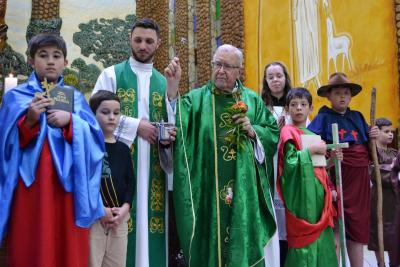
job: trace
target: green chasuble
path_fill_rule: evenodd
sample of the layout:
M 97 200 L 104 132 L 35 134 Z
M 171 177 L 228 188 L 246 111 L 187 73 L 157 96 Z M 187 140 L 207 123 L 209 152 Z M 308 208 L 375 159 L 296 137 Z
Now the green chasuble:
M 148 214 L 149 256 L 149 266 L 156 267 L 166 266 L 166 222 L 166 194 L 167 179 L 165 174 L 161 168 L 158 156 L 158 147 L 152 144 L 150 150 L 150 164 L 148 196 Z M 115 65 L 115 70 L 117 86 L 117 93 L 121 102 L 121 113 L 130 117 L 137 118 L 138 114 L 138 87 L 136 74 L 132 71 L 128 60 L 119 64 Z M 165 104 L 165 98 L 166 82 L 165 78 L 154 67 L 150 80 L 149 109 L 149 120 L 153 122 L 168 121 Z M 131 267 L 135 266 L 136 239 L 136 219 L 140 221 L 140 218 L 136 218 L 136 193 L 131 208 L 131 221 L 129 224 L 127 259 L 127 267 Z M 132 158 L 135 168 L 141 163 L 138 162 L 137 137 L 135 143 L 131 146 Z M 136 178 L 141 180 L 141 177 Z
M 311 156 L 308 149 L 298 150 L 292 142 L 288 141 L 284 145 L 283 172 L 280 178 L 281 184 L 281 188 L 284 198 L 286 208 L 297 217 L 305 220 L 310 223 L 315 224 L 320 219 L 324 205 L 324 196 L 325 198 L 324 188 L 314 174 L 314 168 L 312 163 Z M 285 267 L 296 267 L 300 266 L 315 267 L 330 267 L 338 266 L 336 254 L 334 237 L 332 228 L 328 226 L 314 242 L 302 248 L 289 248 L 285 263 Z M 300 128 L 306 134 L 315 134 L 304 128 Z M 282 129 L 282 136 L 284 133 L 284 129 Z
M 176 121 L 178 131 L 175 144 L 174 163 L 174 186 L 173 190 L 177 227 L 187 266 L 264 266 L 264 248 L 276 230 L 270 195 L 269 178 L 273 176 L 272 161 L 278 138 L 278 129 L 274 118 L 257 94 L 238 83 L 238 91 L 233 94 L 223 94 L 214 88 L 211 82 L 201 88 L 192 90 L 178 99 Z M 224 140 L 231 117 L 226 111 L 237 99 L 242 101 L 248 105 L 247 115 L 265 151 L 265 160 L 263 164 L 259 164 L 254 156 L 253 142 L 247 136 L 243 141 L 243 146 L 238 148 Z

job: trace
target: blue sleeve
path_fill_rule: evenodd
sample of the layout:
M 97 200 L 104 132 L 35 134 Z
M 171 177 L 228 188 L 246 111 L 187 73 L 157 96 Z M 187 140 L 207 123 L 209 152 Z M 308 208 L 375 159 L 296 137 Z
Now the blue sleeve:
M 320 114 L 316 116 L 308 126 L 307 128 L 314 133 L 321 136 L 321 138 L 325 140 L 326 138 L 327 133 L 326 130 L 327 126 L 325 125 L 325 121 L 324 117 L 326 117 Z
M 362 129 L 365 134 L 366 134 L 368 140 L 369 138 L 369 126 L 366 121 L 361 112 L 357 112 L 360 118 L 360 119 L 363 129 Z

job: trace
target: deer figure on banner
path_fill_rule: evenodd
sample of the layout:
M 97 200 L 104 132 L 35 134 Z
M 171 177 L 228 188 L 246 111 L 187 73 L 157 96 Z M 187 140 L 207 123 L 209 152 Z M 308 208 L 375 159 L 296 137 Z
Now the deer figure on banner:
M 347 35 L 343 34 L 334 36 L 334 26 L 332 21 L 329 17 L 326 19 L 327 27 L 327 32 L 328 54 L 328 58 L 327 62 L 328 68 L 328 75 L 330 74 L 329 69 L 330 61 L 333 60 L 335 71 L 336 72 L 338 71 L 336 62 L 339 55 L 343 54 L 342 67 L 342 71 L 344 71 L 344 62 L 347 61 L 348 67 L 351 71 L 352 67 L 350 56 L 350 39 Z

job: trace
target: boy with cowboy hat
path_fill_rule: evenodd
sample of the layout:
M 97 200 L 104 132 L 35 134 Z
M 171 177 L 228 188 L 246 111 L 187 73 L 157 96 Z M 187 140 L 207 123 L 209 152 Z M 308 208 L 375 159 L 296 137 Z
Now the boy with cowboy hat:
M 308 129 L 322 137 L 322 139 L 328 143 L 332 143 L 332 138 L 331 125 L 337 122 L 339 130 L 339 142 L 348 142 L 350 146 L 346 149 L 343 149 L 342 174 L 342 179 L 344 212 L 346 235 L 346 241 L 350 263 L 352 267 L 363 267 L 363 245 L 368 243 L 369 231 L 370 187 L 370 178 L 368 172 L 369 155 L 367 143 L 369 138 L 376 138 L 378 134 L 378 129 L 376 126 L 369 128 L 362 114 L 358 111 L 349 109 L 349 105 L 352 97 L 356 96 L 362 89 L 360 85 L 350 82 L 348 78 L 344 73 L 336 72 L 331 75 L 327 84 L 318 89 L 317 94 L 322 97 L 326 97 L 331 103 L 331 108 L 324 106 L 319 110 L 318 114 L 308 127 Z M 334 171 L 332 176 L 334 179 Z

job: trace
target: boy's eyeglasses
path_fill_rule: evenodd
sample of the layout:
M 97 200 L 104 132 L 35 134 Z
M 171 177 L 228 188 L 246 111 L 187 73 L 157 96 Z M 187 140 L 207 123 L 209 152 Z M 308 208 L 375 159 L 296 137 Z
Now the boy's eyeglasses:
M 238 66 L 233 66 L 228 64 L 224 64 L 220 62 L 212 62 L 213 68 L 216 70 L 220 70 L 218 69 L 224 68 L 224 70 L 229 71 L 233 70 L 234 69 L 241 68 Z

